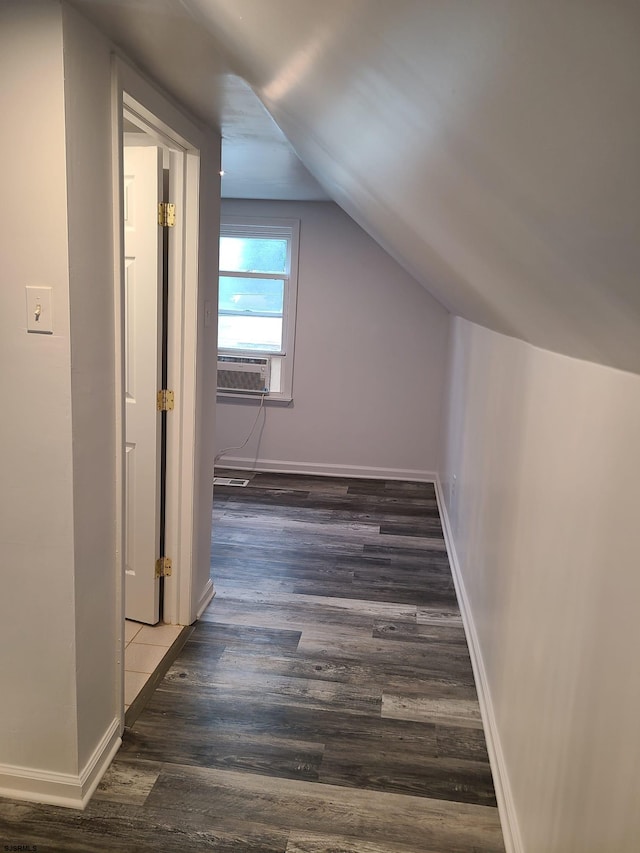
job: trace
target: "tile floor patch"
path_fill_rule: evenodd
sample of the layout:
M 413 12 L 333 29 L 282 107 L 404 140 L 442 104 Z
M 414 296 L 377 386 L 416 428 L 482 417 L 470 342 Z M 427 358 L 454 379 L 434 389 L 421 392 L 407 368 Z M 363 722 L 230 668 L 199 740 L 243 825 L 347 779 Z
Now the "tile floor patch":
M 140 631 L 135 638 L 135 642 L 153 645 L 163 646 L 168 649 L 182 632 L 182 626 L 168 625 L 158 625 L 156 626 L 142 626 Z
M 167 651 L 167 647 L 144 644 L 134 641 L 128 645 L 125 651 L 125 671 L 152 674 L 163 658 Z
M 141 629 L 143 626 L 139 623 L 134 622 L 129 620 L 125 620 L 125 643 L 128 643 L 132 641 Z
M 148 679 L 148 674 L 146 673 L 133 672 L 125 670 L 124 689 L 124 701 L 126 705 L 130 705 L 134 700 Z
M 182 626 L 160 624 L 153 626 L 146 625 L 125 619 L 125 711 L 137 696 L 183 629 Z

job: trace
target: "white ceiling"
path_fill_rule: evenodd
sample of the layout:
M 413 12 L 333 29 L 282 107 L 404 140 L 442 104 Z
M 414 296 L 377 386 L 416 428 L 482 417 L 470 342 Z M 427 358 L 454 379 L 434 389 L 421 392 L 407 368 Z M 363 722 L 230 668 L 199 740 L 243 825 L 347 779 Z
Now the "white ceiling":
M 566 0 L 321 0 L 79 0 L 74 4 L 90 13 L 149 74 L 227 136 L 224 166 L 230 178 L 252 164 L 258 173 L 236 191 L 242 196 L 266 180 L 268 197 L 318 197 L 319 184 L 453 313 L 559 352 L 640 372 L 640 4 L 631 0 Z M 260 98 L 307 169 L 302 168 L 243 80 Z
M 177 0 L 73 0 L 73 4 L 94 21 L 149 75 L 162 83 L 164 88 L 189 107 L 193 113 L 219 129 L 223 138 L 222 166 L 225 172 L 222 187 L 223 197 L 298 200 L 328 200 L 328 195 L 303 165 L 286 138 L 248 84 L 231 70 L 233 65 L 213 36 L 207 32 Z

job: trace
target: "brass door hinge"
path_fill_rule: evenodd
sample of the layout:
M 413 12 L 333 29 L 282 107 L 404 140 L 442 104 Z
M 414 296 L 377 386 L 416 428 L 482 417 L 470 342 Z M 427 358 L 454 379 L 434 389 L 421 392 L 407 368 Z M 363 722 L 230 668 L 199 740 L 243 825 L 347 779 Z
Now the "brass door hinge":
M 161 412 L 164 411 L 172 411 L 174 408 L 174 392 L 166 389 L 158 390 L 157 397 L 157 410 Z
M 175 204 L 166 202 L 161 202 L 158 206 L 158 225 L 165 227 L 174 227 L 176 220 L 176 211 Z
M 172 560 L 167 557 L 161 557 L 156 561 L 155 568 L 155 577 L 158 578 L 163 577 L 167 577 L 171 576 L 172 572 Z

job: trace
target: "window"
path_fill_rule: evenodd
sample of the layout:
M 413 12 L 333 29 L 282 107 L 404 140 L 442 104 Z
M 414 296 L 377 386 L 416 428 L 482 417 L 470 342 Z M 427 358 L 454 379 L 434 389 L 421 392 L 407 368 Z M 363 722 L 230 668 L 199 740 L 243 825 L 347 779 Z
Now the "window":
M 290 400 L 292 391 L 293 360 L 297 287 L 297 269 L 299 222 L 295 220 L 249 219 L 228 216 L 221 224 L 220 241 L 218 325 L 218 349 L 220 355 L 243 357 L 271 357 L 271 374 L 270 397 Z

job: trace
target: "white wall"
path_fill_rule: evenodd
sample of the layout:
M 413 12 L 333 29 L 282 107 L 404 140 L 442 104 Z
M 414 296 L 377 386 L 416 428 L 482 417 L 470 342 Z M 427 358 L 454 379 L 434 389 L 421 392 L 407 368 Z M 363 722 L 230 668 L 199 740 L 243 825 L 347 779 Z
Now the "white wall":
M 545 351 L 455 318 L 450 339 L 450 371 L 442 463 L 443 485 L 463 580 L 477 635 L 525 853 L 623 853 L 637 849 L 640 832 L 640 730 L 639 603 L 640 505 L 640 377 Z
M 71 371 L 63 72 L 62 23 L 59 5 L 49 2 L 0 4 L 0 84 L 5 146 L 3 185 L 12 210 L 0 229 L 0 291 L 3 300 L 0 315 L 0 384 L 4 410 L 1 427 L 0 544 L 3 568 L 0 601 L 0 667 L 4 697 L 0 705 L 0 788 L 6 767 L 17 766 L 64 773 L 76 773 L 78 757 L 76 739 L 73 476 L 71 424 Z M 26 334 L 25 285 L 52 287 L 54 335 Z
M 66 3 L 17 0 L 0 5 L 0 100 L 9 133 L 4 184 L 12 208 L 0 233 L 0 364 L 0 392 L 6 409 L 1 428 L 0 544 L 4 568 L 0 606 L 0 673 L 4 691 L 0 711 L 0 794 L 78 806 L 87 796 L 118 745 L 122 712 L 120 682 L 122 616 L 117 597 L 115 353 L 112 159 L 111 155 L 112 45 Z M 187 367 L 196 378 L 194 416 L 196 439 L 195 470 L 213 467 L 212 425 L 214 400 L 215 328 L 204 330 L 204 300 L 216 298 L 217 242 L 203 240 L 204 233 L 217 232 L 219 136 L 202 130 L 203 190 L 197 308 L 192 309 L 198 354 Z M 196 600 L 209 579 L 211 476 L 202 476 L 190 494 L 184 488 L 179 498 L 194 505 L 194 523 L 186 535 L 195 570 L 187 593 Z M 50 286 L 53 293 L 53 335 L 27 334 L 25 285 Z
M 71 11 L 57 2 L 3 4 L 0 21 L 3 114 L 12 129 L 5 183 L 14 210 L 0 236 L 2 308 L 1 328 L 3 399 L 12 401 L 2 426 L 3 479 L 0 492 L 3 560 L 10 569 L 3 577 L 0 656 L 4 683 L 11 686 L 12 702 L 2 703 L 0 733 L 0 786 L 30 795 L 77 796 L 82 787 L 78 779 L 104 737 L 116 737 L 121 712 L 116 686 L 117 630 L 115 595 L 114 394 L 114 349 L 110 134 L 110 45 Z M 25 288 L 35 284 L 53 288 L 53 335 L 26 334 Z
M 114 565 L 116 496 L 114 475 L 115 445 L 114 283 L 112 239 L 112 207 L 108 202 L 112 193 L 111 147 L 111 58 L 109 42 L 72 9 L 64 5 L 63 12 L 69 249 L 74 515 L 76 648 L 78 705 L 79 767 L 83 768 L 111 721 L 120 714 L 116 691 L 116 644 L 119 632 Z
M 224 200 L 222 213 L 299 218 L 301 223 L 293 405 L 267 407 L 265 428 L 257 433 L 244 451 L 230 453 L 221 464 L 374 475 L 383 469 L 405 475 L 426 476 L 436 470 L 448 313 L 335 204 L 318 202 L 303 203 Z M 254 419 L 255 405 L 231 403 L 220 397 L 216 419 L 216 450 L 243 442 Z

